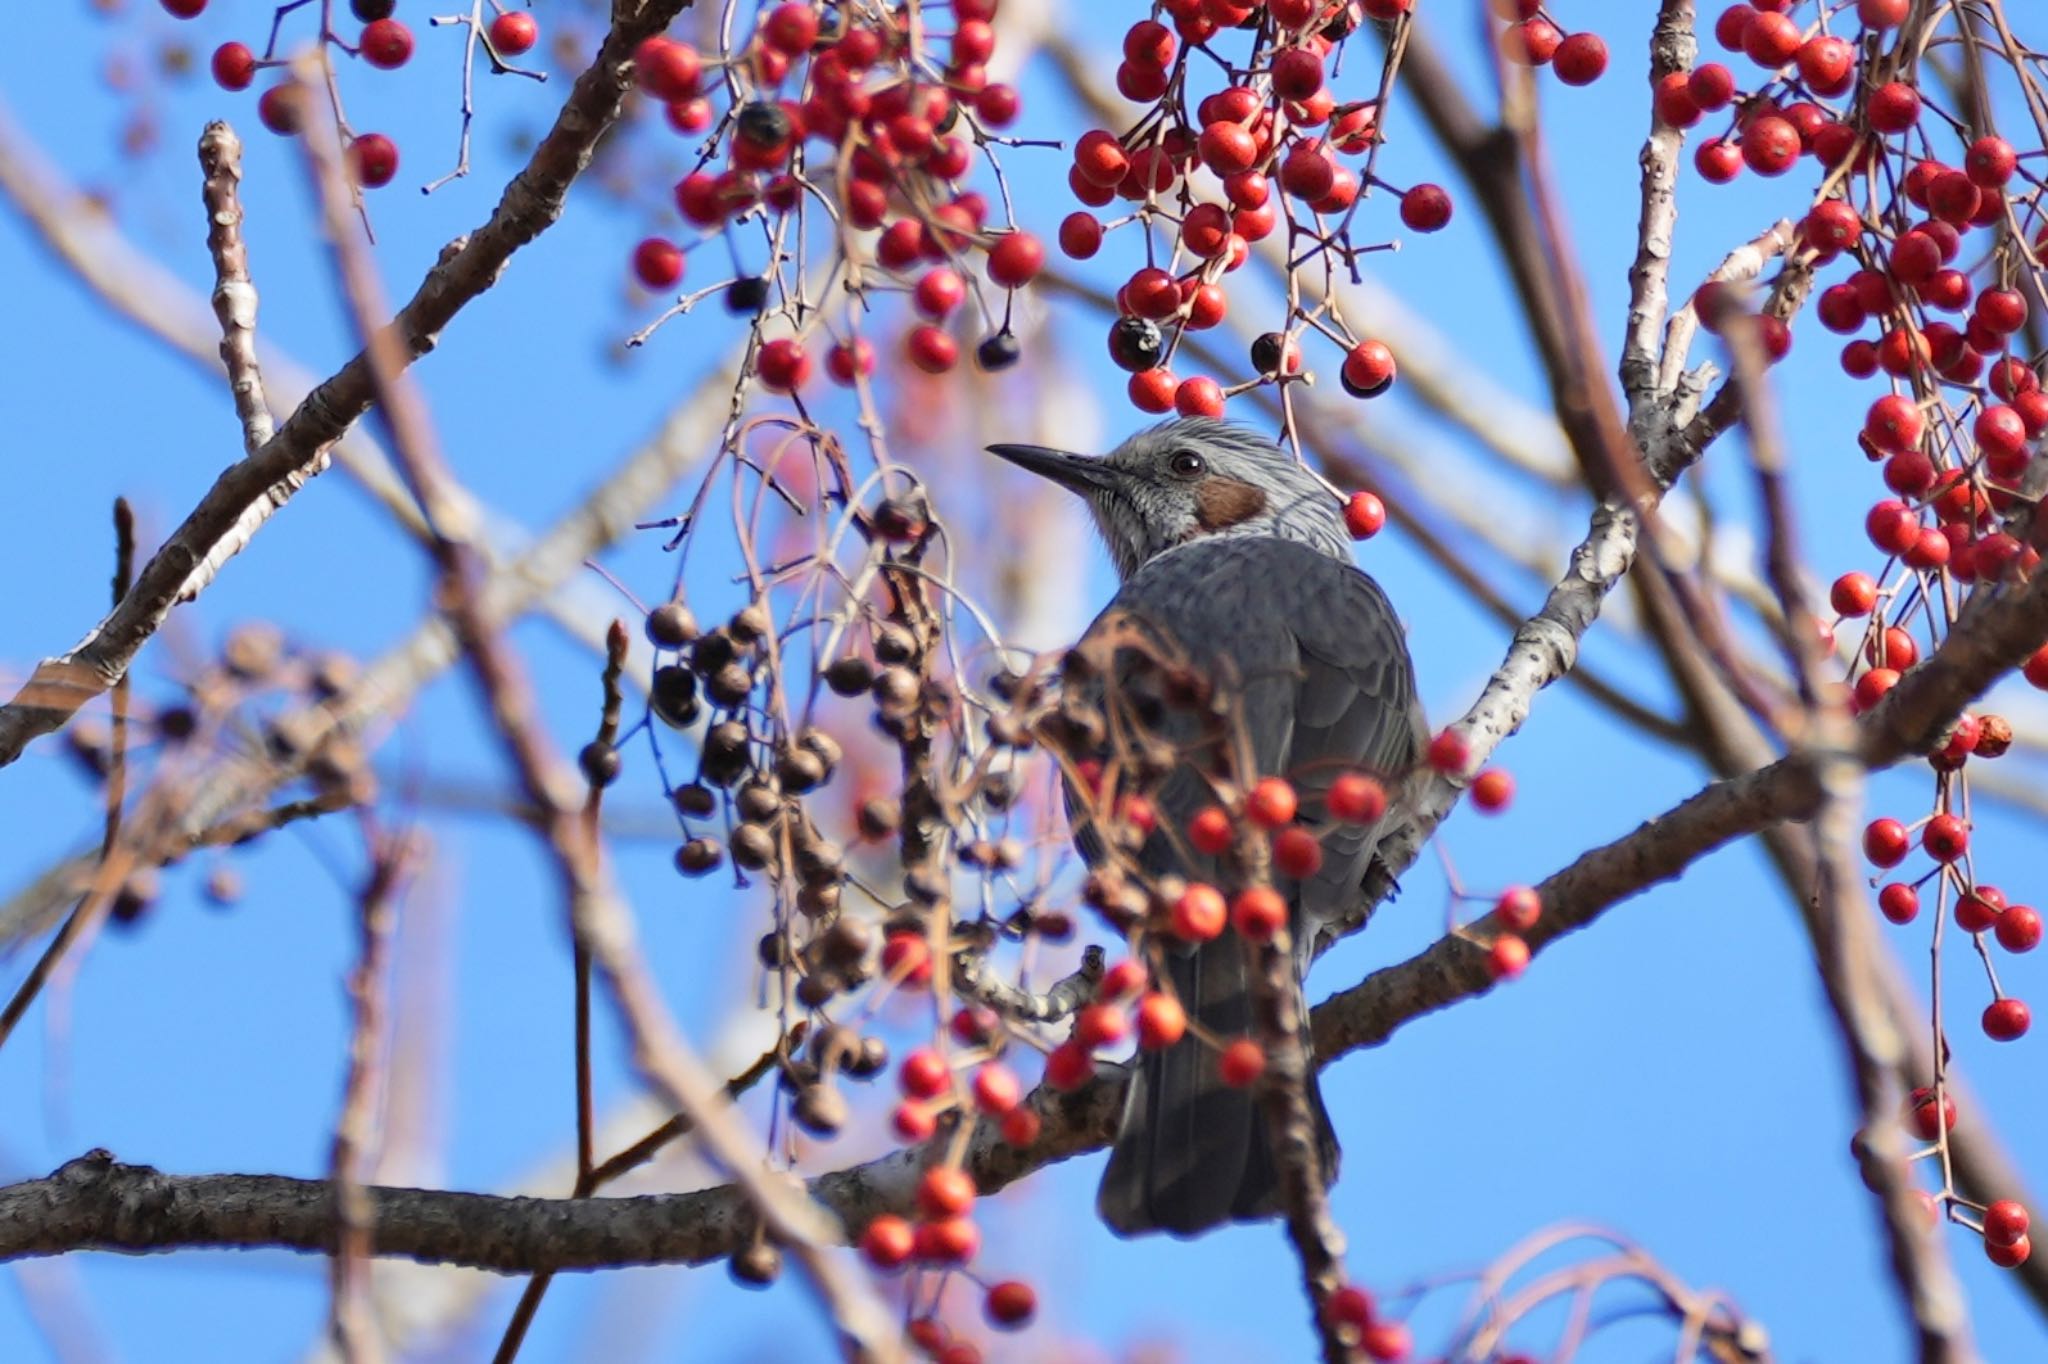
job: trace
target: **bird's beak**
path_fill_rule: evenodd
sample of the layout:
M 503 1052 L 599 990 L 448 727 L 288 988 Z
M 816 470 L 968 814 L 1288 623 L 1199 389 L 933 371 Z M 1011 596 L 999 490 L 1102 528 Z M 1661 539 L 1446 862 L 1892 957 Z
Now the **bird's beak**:
M 986 447 L 987 451 L 1026 470 L 1044 477 L 1084 497 L 1115 486 L 1119 479 L 1120 471 L 1099 459 L 1040 446 L 1024 444 L 997 444 Z

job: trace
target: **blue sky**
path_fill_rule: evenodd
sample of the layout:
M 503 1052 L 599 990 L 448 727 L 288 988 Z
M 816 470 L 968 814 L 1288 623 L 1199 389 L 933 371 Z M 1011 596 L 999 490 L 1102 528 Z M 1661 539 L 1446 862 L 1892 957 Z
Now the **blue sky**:
M 1760 855 L 1738 847 L 1551 950 L 1514 986 L 1426 1020 L 1325 1074 L 1348 1156 L 1335 1198 L 1359 1279 L 1379 1289 L 1481 1264 L 1554 1221 L 1597 1221 L 1637 1239 L 1689 1284 L 1720 1287 L 1770 1329 L 1781 1360 L 1907 1358 L 1870 1206 L 1847 1155 L 1851 1097 L 1802 933 Z M 322 1172 L 338 1090 L 356 841 L 347 824 L 277 835 L 235 859 L 249 895 L 226 913 L 200 904 L 201 865 L 172 871 L 164 903 L 134 932 L 107 932 L 62 1000 L 60 1033 L 47 1000 L 0 1055 L 0 1177 L 38 1175 L 92 1145 L 173 1171 Z M 239 446 L 225 388 L 106 313 L 10 214 L 0 214 L 0 278 L 9 282 L 0 406 L 16 486 L 0 555 L 0 660 L 11 670 L 70 645 L 104 609 L 108 503 L 126 494 L 153 533 L 175 523 Z M 644 317 L 622 294 L 622 261 L 648 222 L 581 186 L 564 218 L 456 321 L 419 373 L 454 468 L 494 508 L 542 527 L 647 432 L 739 331 L 714 310 L 619 362 L 610 347 Z M 409 997 L 399 1043 L 433 1081 L 407 1112 L 433 1137 L 408 1181 L 493 1190 L 560 1156 L 568 1146 L 569 978 L 558 910 L 530 836 L 498 820 L 438 821 L 439 870 L 409 898 L 401 953 Z M 191 146 L 205 118 L 228 115 L 248 138 L 249 234 L 265 335 L 323 374 L 350 352 L 293 159 L 255 124 L 252 100 L 189 81 L 153 99 L 165 150 L 136 162 L 115 151 L 126 108 L 104 94 L 103 63 L 171 33 L 153 5 L 130 0 L 130 19 L 108 23 L 79 3 L 26 7 L 0 51 L 0 88 L 13 119 L 77 180 L 109 191 L 119 226 L 192 289 L 209 287 Z M 1161 1341 L 1195 1361 L 1305 1357 L 1310 1345 L 1291 1258 L 1274 1228 L 1236 1230 L 1190 1245 L 1115 1242 L 1088 1217 L 1099 1156 L 1049 1171 L 993 1201 L 986 1270 L 1039 1281 L 1049 1320 L 1002 1358 L 1054 1358 L 1057 1341 L 1094 1340 L 1109 1358 Z M 424 605 L 424 561 L 355 488 L 331 474 L 295 502 L 141 660 L 137 686 L 161 694 L 178 660 L 242 619 L 277 618 L 306 644 L 370 655 L 402 636 Z M 78 1258 L 32 1271 L 39 1303 L 73 1293 L 114 1358 L 264 1360 L 300 1356 L 317 1337 L 326 1295 L 322 1261 L 262 1253 Z M 1695 790 L 1703 776 L 1558 687 L 1502 755 L 1520 782 L 1516 806 L 1494 821 L 1459 813 L 1439 841 L 1475 888 L 1535 879 Z M 408 71 L 344 76 L 357 124 L 396 135 L 407 159 L 397 187 L 376 197 L 380 263 L 393 294 L 407 291 L 445 240 L 485 217 L 526 133 L 543 126 L 567 86 L 483 81 L 475 176 L 428 199 L 409 190 L 453 157 L 453 36 L 425 33 Z M 749 1294 L 714 1269 L 644 1271 L 558 1283 L 524 1357 L 724 1360 L 827 1357 L 827 1338 L 796 1283 Z M 1554 157 L 1610 355 L 1623 317 L 1645 91 L 1629 74 L 1647 37 L 1648 6 L 1568 6 L 1598 14 L 1616 69 L 1592 89 L 1544 89 Z M 1870 564 L 1859 522 L 1877 487 L 1853 442 L 1865 393 L 1835 371 L 1836 341 L 1807 320 L 1780 375 L 1806 540 L 1821 576 Z M 760 909 L 675 880 L 663 841 L 621 845 L 618 867 L 672 1006 L 721 1059 L 715 1025 L 750 995 L 738 971 Z M 1475 209 L 1464 203 L 1451 228 L 1381 260 L 1383 277 L 1493 381 L 1538 404 L 1545 388 Z M 1391 531 L 1363 553 L 1404 611 L 1433 717 L 1462 711 L 1506 641 Z M 47 741 L 0 777 L 0 887 L 19 883 L 96 828 L 96 797 Z M 1974 963 L 1950 955 L 1958 1058 L 2024 1166 L 2048 1170 L 2038 1040 L 1996 1047 L 1977 1034 Z M 431 688 L 396 731 L 384 770 L 486 782 L 503 779 L 460 678 Z M 1805 194 L 1805 182 L 1708 189 L 1687 171 L 1674 281 L 1693 280 Z M 1441 929 L 1444 881 L 1432 860 L 1411 874 L 1402 901 L 1317 969 L 1319 994 L 1420 949 Z M 1988 1359 L 2032 1358 L 2045 1347 L 2040 1320 L 1960 1228 L 1948 1236 Z M 591 662 L 549 627 L 519 629 L 561 746 L 588 734 L 595 690 Z M 2009 892 L 2034 897 L 2031 826 L 1982 801 L 1977 843 Z M 1025 224 L 1050 235 L 1065 204 L 1062 157 L 1010 153 Z M 1382 173 L 1401 181 L 1448 178 L 1413 115 L 1397 108 Z M 0 1360 L 46 1358 L 19 1269 L 0 1290 Z M 421 1359 L 486 1355 L 517 1290 L 501 1285 L 462 1333 L 421 1349 Z M 1654 668 L 1602 625 L 1586 656 L 1642 693 L 1669 703 Z M 643 596 L 663 591 L 668 565 L 651 535 L 606 562 Z M 1597 1336 L 1585 1360 L 1655 1358 L 1669 1333 L 1637 1323 Z M 266 7 L 221 4 L 188 31 L 201 50 L 259 27 Z M 1080 364 L 1112 437 L 1136 425 L 1107 366 Z M 1904 773 L 1873 784 L 1873 808 L 1918 810 L 1926 778 Z M 1724 508 L 1746 505 L 1742 467 L 1717 450 L 1707 474 Z M 634 1092 L 606 1028 L 601 1106 Z M 1454 440 L 1396 400 L 1359 416 Z M 1470 6 L 1435 6 L 1467 71 Z M 2000 961 L 2009 991 L 2038 994 L 2040 962 Z M 1582 508 L 1538 502 L 1527 511 L 1575 534 Z M 1099 322 L 1047 322 L 1090 357 Z M 643 761 L 619 790 L 650 804 L 659 794 Z M 1026 109 L 1058 106 L 1052 86 L 1030 74 Z M 1886 930 L 1917 974 L 1926 940 Z M 1090 559 L 1089 602 L 1107 595 L 1101 556 Z M 1035 395 L 1012 384 L 998 398 L 1022 413 Z M 1449 1300 L 1418 1318 L 1426 1345 Z

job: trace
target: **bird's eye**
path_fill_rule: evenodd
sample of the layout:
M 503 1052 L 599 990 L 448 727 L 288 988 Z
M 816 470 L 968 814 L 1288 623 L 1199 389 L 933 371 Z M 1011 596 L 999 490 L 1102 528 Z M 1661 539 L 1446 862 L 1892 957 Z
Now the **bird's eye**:
M 1176 451 L 1170 458 L 1169 466 L 1172 473 L 1181 477 L 1196 477 L 1206 472 L 1206 464 L 1202 456 L 1191 450 Z

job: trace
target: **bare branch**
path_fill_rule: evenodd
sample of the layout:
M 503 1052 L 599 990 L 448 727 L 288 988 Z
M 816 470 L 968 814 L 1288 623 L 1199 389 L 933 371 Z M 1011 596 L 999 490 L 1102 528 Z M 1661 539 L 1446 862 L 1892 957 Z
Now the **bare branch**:
M 112 686 L 175 605 L 203 592 L 222 563 L 246 543 L 246 525 L 259 506 L 275 510 L 326 467 L 329 447 L 368 409 L 375 392 L 368 354 L 360 354 L 314 391 L 258 451 L 229 467 L 151 559 L 125 600 L 68 653 L 44 661 L 12 701 L 0 708 L 0 766 L 16 760 L 28 743 L 61 727 L 83 705 Z M 570 186 L 588 163 L 598 140 L 619 115 L 629 82 L 629 56 L 637 42 L 662 30 L 684 6 L 685 0 L 652 0 L 630 12 L 622 11 L 592 63 L 579 77 L 553 126 L 507 189 L 487 224 L 450 245 L 407 304 L 383 330 L 406 366 L 430 351 L 459 310 L 495 283 L 511 256 L 558 219 Z
M 199 159 L 205 176 L 202 191 L 208 215 L 208 249 L 214 263 L 216 283 L 210 300 L 221 327 L 220 356 L 243 428 L 245 454 L 255 455 L 275 432 L 256 352 L 255 325 L 259 297 L 249 274 L 246 248 L 241 231 L 243 212 L 239 195 L 242 147 L 238 137 L 226 121 L 209 123 L 199 141 Z

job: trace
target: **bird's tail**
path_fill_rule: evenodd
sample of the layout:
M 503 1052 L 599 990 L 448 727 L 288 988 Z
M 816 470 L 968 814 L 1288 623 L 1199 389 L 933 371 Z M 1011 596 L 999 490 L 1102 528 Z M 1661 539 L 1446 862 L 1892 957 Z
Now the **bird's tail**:
M 1170 1048 L 1139 1054 L 1119 1133 L 1098 1193 L 1098 1212 L 1114 1232 L 1127 1237 L 1160 1230 L 1180 1238 L 1193 1236 L 1224 1222 L 1262 1219 L 1280 1212 L 1278 1178 L 1264 1119 L 1252 1090 L 1229 1087 L 1220 1078 L 1216 1054 L 1194 1037 L 1192 1033 Z M 1224 1040 L 1246 1035 L 1252 1022 L 1245 950 L 1232 934 L 1201 949 L 1168 959 L 1168 973 L 1190 1019 Z M 1339 1147 L 1311 1066 L 1307 1087 L 1318 1130 L 1324 1179 L 1334 1181 Z

